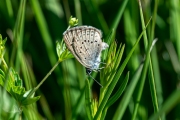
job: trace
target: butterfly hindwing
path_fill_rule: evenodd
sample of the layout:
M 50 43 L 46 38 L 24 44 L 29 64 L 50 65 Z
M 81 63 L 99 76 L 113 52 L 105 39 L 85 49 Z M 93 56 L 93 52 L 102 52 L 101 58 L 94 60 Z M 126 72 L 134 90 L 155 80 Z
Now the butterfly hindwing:
M 66 44 L 68 48 L 72 53 L 75 57 L 82 65 L 91 70 L 100 68 L 99 67 L 100 61 L 100 55 L 102 50 L 105 49 L 105 45 L 109 46 L 105 43 L 103 43 L 101 39 L 102 35 L 101 31 L 93 27 L 89 26 L 79 26 L 81 27 L 76 27 L 69 29 L 63 33 L 64 37 L 63 37 Z

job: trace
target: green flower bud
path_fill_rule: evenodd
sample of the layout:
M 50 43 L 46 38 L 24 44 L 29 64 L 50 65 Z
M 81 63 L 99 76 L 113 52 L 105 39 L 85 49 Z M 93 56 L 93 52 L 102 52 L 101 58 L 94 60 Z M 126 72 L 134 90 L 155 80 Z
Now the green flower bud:
M 71 27 L 75 27 L 74 26 L 78 25 L 78 18 L 77 20 L 74 16 L 74 19 L 71 15 L 69 22 L 69 26 Z

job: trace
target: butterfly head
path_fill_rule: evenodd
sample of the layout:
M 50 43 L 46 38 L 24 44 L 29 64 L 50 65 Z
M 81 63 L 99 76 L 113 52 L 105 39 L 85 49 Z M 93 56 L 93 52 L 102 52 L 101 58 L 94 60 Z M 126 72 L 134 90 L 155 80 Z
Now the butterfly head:
M 86 74 L 89 75 L 92 73 L 92 70 L 88 68 L 86 68 Z

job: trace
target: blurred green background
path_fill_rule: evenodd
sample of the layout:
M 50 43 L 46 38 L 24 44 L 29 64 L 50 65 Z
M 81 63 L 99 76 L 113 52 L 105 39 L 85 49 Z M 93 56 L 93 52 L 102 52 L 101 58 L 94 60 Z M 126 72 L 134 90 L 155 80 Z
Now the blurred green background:
M 119 46 L 120 43 L 125 44 L 125 51 L 122 59 L 124 59 L 136 41 L 142 30 L 139 6 L 137 0 L 0 0 L 0 33 L 3 38 L 7 37 L 5 59 L 9 67 L 13 67 L 18 72 L 22 79 L 25 87 L 28 90 L 36 86 L 50 70 L 58 60 L 56 52 L 56 41 L 61 41 L 63 36 L 63 32 L 67 29 L 70 16 L 76 17 L 79 21 L 79 25 L 88 25 L 93 26 L 99 29 L 103 32 L 103 38 L 105 41 L 113 27 L 115 31 L 115 40 Z M 173 92 L 180 89 L 180 0 L 143 0 L 141 1 L 145 23 L 151 18 L 149 17 L 156 15 L 156 19 L 152 18 L 155 24 L 150 24 L 147 30 L 148 39 L 154 40 L 156 37 L 158 40 L 153 49 L 151 55 L 152 64 L 157 94 L 158 102 L 160 108 Z M 39 89 L 36 94 L 41 96 L 40 100 L 35 104 L 24 109 L 22 117 L 25 119 L 29 119 L 68 120 L 73 119 L 82 120 L 87 119 L 84 100 L 86 99 L 82 95 L 84 89 L 86 76 L 84 67 L 74 59 L 69 59 L 60 63 L 60 64 Z M 137 115 L 137 120 L 147 120 L 154 112 L 149 83 L 147 73 L 144 87 Z M 127 71 L 130 71 L 130 79 L 143 60 L 145 53 L 145 46 L 142 39 L 139 45 L 136 49 L 127 66 L 122 76 L 124 77 Z M 2 119 L 18 119 L 18 112 L 12 112 L 13 110 L 18 111 L 14 104 L 16 104 L 11 96 L 7 95 L 3 99 L 1 94 L 0 100 L 6 100 L 7 107 L 1 108 Z M 176 103 L 169 108 L 167 114 L 161 118 L 163 119 L 172 120 L 180 120 L 180 100 L 177 100 Z M 126 120 L 131 119 L 138 90 L 135 89 L 130 102 L 122 119 Z M 114 114 L 121 99 L 121 98 L 109 108 L 106 116 L 106 120 L 110 120 Z M 92 92 L 93 98 L 98 99 L 100 87 L 96 82 L 92 86 Z M 94 79 L 99 80 L 99 73 Z M 115 90 L 118 89 L 119 82 L 116 86 Z M 79 101 L 80 97 L 84 98 Z M 75 106 L 79 102 L 79 106 Z

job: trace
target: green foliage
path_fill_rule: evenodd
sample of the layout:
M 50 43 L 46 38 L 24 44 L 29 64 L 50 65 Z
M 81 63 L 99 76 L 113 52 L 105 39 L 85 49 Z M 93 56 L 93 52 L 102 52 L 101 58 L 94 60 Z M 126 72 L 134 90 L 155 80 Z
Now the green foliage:
M 50 0 L 43 1 L 33 0 L 0 0 L 0 120 L 6 120 L 10 119 L 17 120 L 40 120 L 45 119 L 52 120 L 56 119 L 61 120 L 127 120 L 132 119 L 149 120 L 169 120 L 180 119 L 180 101 L 179 81 L 180 71 L 180 16 L 179 12 L 180 8 L 180 0 L 173 0 L 167 1 L 157 0 L 147 1 L 123 0 L 119 1 L 105 0 L 70 0 L 66 1 Z M 92 72 L 91 77 L 86 76 L 84 67 L 78 62 L 67 48 L 63 40 L 63 32 L 72 27 L 78 25 L 87 25 L 95 27 L 101 30 L 103 34 L 102 40 L 108 44 L 109 48 L 102 52 L 101 59 L 101 72 Z M 93 81 L 92 78 L 100 82 L 103 88 Z M 154 39 L 158 39 L 157 43 L 153 43 Z M 7 38 L 3 39 L 2 36 Z
M 6 75 L 1 69 L 1 73 L 4 73 L 2 74 L 1 75 L 0 85 L 4 87 L 13 97 L 17 102 L 18 104 L 19 102 L 20 106 L 23 106 L 31 104 L 37 101 L 38 99 L 39 101 L 40 96 L 34 97 L 32 95 L 32 98 L 26 99 L 27 95 L 29 92 L 30 91 L 25 91 L 25 88 L 23 86 L 22 81 L 19 76 L 13 69 L 14 68 L 10 68 L 10 70 L 9 74 L 7 73 Z M 4 79 L 8 76 L 9 76 L 8 79 Z
M 59 60 L 59 61 L 63 61 L 67 59 L 73 58 L 74 57 L 71 52 L 67 49 L 65 43 L 63 41 L 59 42 L 57 40 L 56 45 L 56 49 Z
M 2 69 L 0 69 L 0 85 L 15 99 L 18 104 L 20 108 L 18 109 L 21 109 L 21 107 L 29 105 L 34 103 L 40 99 L 40 96 L 34 97 L 34 95 L 30 98 L 26 99 L 29 92 L 25 90 L 25 87 L 23 87 L 23 82 L 19 75 L 18 74 L 13 68 L 8 68 L 8 67 L 4 59 L 4 55 L 2 55 L 1 53 L 1 61 L 2 61 L 0 65 Z M 2 40 L 2 36 L 0 34 L 1 51 L 5 51 L 5 43 L 7 39 Z M 2 53 L 4 54 L 4 52 L 0 52 Z

